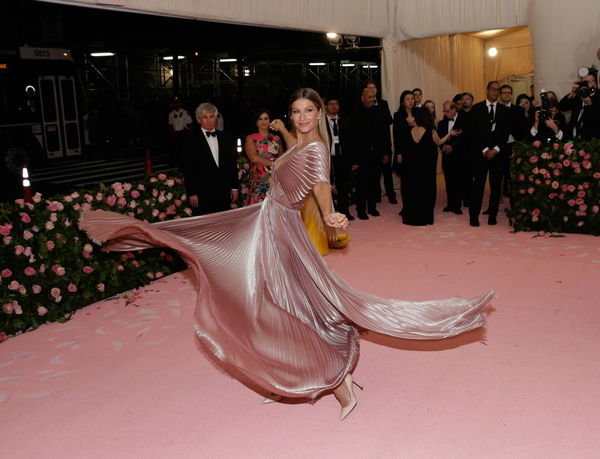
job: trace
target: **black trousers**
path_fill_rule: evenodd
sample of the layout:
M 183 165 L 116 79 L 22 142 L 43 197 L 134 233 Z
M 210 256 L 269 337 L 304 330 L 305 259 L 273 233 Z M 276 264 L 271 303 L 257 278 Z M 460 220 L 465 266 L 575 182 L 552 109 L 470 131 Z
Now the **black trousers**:
M 333 174 L 332 181 L 335 185 L 336 191 L 336 209 L 342 213 L 348 213 L 349 209 L 350 180 L 351 176 L 351 167 L 346 159 L 339 155 L 331 156 L 332 176 Z
M 455 150 L 451 153 L 442 153 L 442 165 L 445 181 L 445 185 L 447 197 L 447 207 L 451 210 L 455 211 L 461 209 L 461 203 L 463 199 L 463 177 L 464 161 L 462 153 Z
M 471 188 L 469 212 L 471 220 L 478 219 L 481 209 L 486 180 L 489 174 L 490 189 L 489 210 L 489 217 L 496 217 L 498 212 L 501 195 L 501 185 L 504 161 L 503 156 L 500 152 L 491 160 L 485 159 L 480 151 L 472 154 L 471 161 L 473 168 L 474 176 Z
M 380 197 L 379 185 L 380 169 L 378 164 L 373 164 L 369 163 L 360 165 L 356 172 L 357 183 L 356 198 L 356 206 L 357 212 L 365 212 L 366 209 L 375 211 L 378 198 Z

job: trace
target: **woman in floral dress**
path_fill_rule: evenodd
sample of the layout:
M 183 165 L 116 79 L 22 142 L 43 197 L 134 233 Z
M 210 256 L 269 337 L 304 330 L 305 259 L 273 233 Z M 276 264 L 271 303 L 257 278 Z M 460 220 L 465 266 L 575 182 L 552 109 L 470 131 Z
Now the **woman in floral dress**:
M 270 112 L 266 109 L 262 109 L 257 112 L 255 120 L 258 131 L 247 136 L 245 142 L 245 151 L 251 163 L 248 196 L 249 194 L 249 200 L 248 204 L 254 204 L 264 200 L 266 194 L 270 187 L 273 163 L 282 150 L 282 144 L 279 136 L 269 131 L 269 125 L 271 121 L 271 117 Z

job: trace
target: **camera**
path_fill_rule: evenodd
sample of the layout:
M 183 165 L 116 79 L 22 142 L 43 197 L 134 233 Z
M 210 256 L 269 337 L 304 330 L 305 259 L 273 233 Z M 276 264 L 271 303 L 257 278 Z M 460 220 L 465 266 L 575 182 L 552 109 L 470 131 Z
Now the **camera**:
M 583 79 L 574 83 L 578 86 L 576 92 L 576 96 L 580 98 L 587 98 L 592 96 L 595 92 L 595 88 L 590 86 L 590 82 Z M 597 76 L 598 70 L 594 64 L 590 67 L 582 67 L 578 70 L 578 74 L 580 78 L 584 78 L 590 75 Z
M 543 89 L 540 93 L 541 103 L 541 108 L 539 108 L 539 121 L 542 122 L 547 120 L 552 119 L 552 114 L 550 110 L 550 103 L 547 92 Z

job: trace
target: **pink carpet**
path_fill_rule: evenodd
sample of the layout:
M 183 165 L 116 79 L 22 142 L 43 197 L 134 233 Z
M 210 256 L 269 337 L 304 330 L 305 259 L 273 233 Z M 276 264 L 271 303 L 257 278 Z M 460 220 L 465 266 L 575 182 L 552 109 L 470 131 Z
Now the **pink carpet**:
M 327 256 L 327 262 L 356 288 L 388 297 L 417 300 L 457 295 L 474 296 L 492 287 L 497 293 L 487 328 L 448 340 L 429 342 L 406 341 L 369 334 L 364 337 L 355 379 L 366 388 L 356 393 L 360 404 L 345 422 L 338 422 L 339 406 L 331 395 L 312 404 L 260 404 L 261 396 L 227 376 L 206 359 L 197 346 L 191 322 L 195 290 L 187 271 L 155 282 L 127 299 L 109 300 L 81 309 L 69 323 L 48 325 L 0 344 L 0 455 L 12 458 L 527 458 L 594 458 L 600 456 L 600 314 L 597 285 L 600 280 L 600 239 L 576 234 L 561 238 L 533 238 L 531 233 L 510 234 L 505 217 L 495 227 L 470 228 L 467 217 L 438 212 L 435 226 L 417 228 L 401 225 L 395 205 L 381 204 L 382 217 L 350 224 L 351 246 Z

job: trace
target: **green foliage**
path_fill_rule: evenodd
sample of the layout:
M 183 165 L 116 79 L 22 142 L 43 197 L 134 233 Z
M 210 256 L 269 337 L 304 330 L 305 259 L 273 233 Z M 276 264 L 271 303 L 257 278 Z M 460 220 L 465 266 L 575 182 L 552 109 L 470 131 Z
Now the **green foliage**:
M 83 190 L 67 195 L 59 195 L 44 199 L 38 192 L 31 203 L 17 202 L 0 204 L 0 300 L 0 343 L 9 335 L 35 328 L 48 321 L 66 321 L 74 311 L 89 304 L 148 283 L 152 280 L 182 269 L 185 265 L 175 253 L 166 249 L 153 249 L 135 252 L 105 252 L 88 239 L 87 235 L 78 228 L 79 213 L 84 210 L 100 209 L 123 213 L 142 220 L 154 222 L 192 215 L 181 178 L 157 174 L 142 181 L 130 183 L 115 183 L 109 186 L 101 184 L 95 189 Z
M 532 145 L 521 143 L 515 144 L 511 164 L 511 173 L 513 184 L 511 192 L 511 209 L 507 212 L 515 231 L 534 231 L 600 234 L 600 139 L 586 142 L 543 145 L 536 141 Z

